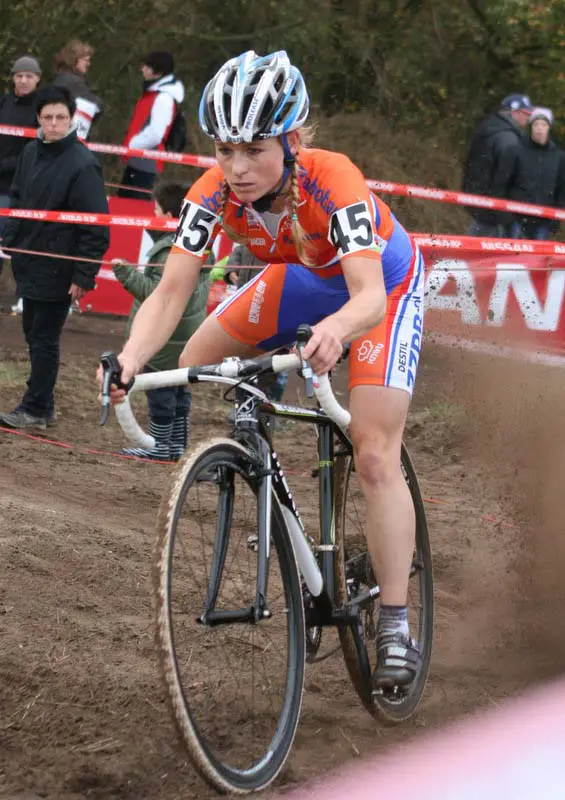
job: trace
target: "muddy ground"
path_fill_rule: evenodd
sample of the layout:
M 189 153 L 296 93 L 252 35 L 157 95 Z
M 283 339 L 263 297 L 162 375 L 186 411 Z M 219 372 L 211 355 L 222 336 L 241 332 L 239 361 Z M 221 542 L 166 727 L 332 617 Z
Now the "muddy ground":
M 93 378 L 98 355 L 107 348 L 119 349 L 125 323 L 119 320 L 73 315 L 64 331 L 62 363 L 57 395 L 59 422 L 49 435 L 65 447 L 0 431 L 0 796 L 10 798 L 177 800 L 217 796 L 197 777 L 177 741 L 156 667 L 149 573 L 156 510 L 172 467 L 121 460 L 108 453 L 124 445 L 115 421 L 101 430 Z M 435 560 L 437 616 L 432 670 L 425 698 L 416 717 L 401 728 L 382 728 L 363 711 L 351 687 L 340 654 L 308 669 L 305 700 L 293 752 L 277 786 L 293 785 L 338 764 L 394 746 L 483 706 L 488 706 L 564 671 L 565 637 L 560 621 L 564 602 L 561 571 L 565 549 L 562 527 L 565 428 L 562 399 L 565 375 L 559 370 L 483 357 L 427 345 L 406 436 L 425 495 Z M 9 411 L 19 399 L 27 365 L 19 317 L 0 315 L 0 409 Z M 316 460 L 302 429 L 289 427 L 280 434 L 278 448 L 300 506 L 315 486 L 300 476 Z M 216 389 L 198 386 L 193 399 L 193 442 L 227 429 Z

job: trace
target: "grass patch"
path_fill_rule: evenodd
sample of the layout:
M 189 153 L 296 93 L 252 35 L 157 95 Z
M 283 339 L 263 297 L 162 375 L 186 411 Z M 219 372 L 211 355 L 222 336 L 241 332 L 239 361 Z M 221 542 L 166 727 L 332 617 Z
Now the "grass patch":
M 0 362 L 0 387 L 9 389 L 19 387 L 24 383 L 28 376 L 29 370 L 29 364 L 25 362 L 6 361 L 8 362 Z

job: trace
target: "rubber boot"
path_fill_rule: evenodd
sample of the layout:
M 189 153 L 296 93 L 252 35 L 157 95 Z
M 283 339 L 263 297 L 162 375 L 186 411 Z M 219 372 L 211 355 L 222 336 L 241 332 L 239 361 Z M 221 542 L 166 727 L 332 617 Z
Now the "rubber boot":
M 189 433 L 189 424 L 188 413 L 183 413 L 182 415 L 175 417 L 173 424 L 170 451 L 170 457 L 172 461 L 178 461 L 183 455 L 187 448 Z
M 171 461 L 171 442 L 173 427 L 173 421 L 161 422 L 156 419 L 150 419 L 148 430 L 149 434 L 155 439 L 155 445 L 152 449 L 136 448 L 126 448 L 120 452 L 124 455 L 153 460 L 166 461 Z

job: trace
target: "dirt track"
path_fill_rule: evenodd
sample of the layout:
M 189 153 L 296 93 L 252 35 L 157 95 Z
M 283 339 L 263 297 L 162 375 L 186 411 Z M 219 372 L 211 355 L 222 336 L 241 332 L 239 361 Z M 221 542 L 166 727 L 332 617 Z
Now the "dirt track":
M 123 322 L 73 315 L 65 331 L 58 395 L 59 422 L 53 438 L 77 446 L 67 449 L 1 432 L 0 509 L 0 796 L 16 800 L 99 798 L 175 800 L 216 796 L 197 778 L 177 743 L 155 665 L 149 571 L 155 513 L 170 467 L 127 461 L 86 451 L 86 447 L 110 451 L 123 445 L 115 423 L 100 430 L 92 376 L 99 353 L 122 342 Z M 565 637 L 557 626 L 559 604 L 564 600 L 558 565 L 565 552 L 561 534 L 560 489 L 564 472 L 561 371 L 488 361 L 477 356 L 430 348 L 425 351 L 407 437 L 426 499 L 435 557 L 437 589 L 436 637 L 431 676 L 425 700 L 417 717 L 403 728 L 382 729 L 360 708 L 339 655 L 309 669 L 302 717 L 294 749 L 279 785 L 299 782 L 336 764 L 390 746 L 485 704 L 491 704 L 537 680 L 556 674 L 565 662 Z M 1 410 L 14 406 L 26 376 L 26 361 L 18 318 L 0 316 Z M 198 388 L 193 401 L 193 440 L 225 429 L 214 390 Z M 281 460 L 288 470 L 304 471 L 309 464 L 295 455 L 304 440 L 291 428 L 280 437 Z M 289 482 L 298 499 L 312 488 L 289 475 Z

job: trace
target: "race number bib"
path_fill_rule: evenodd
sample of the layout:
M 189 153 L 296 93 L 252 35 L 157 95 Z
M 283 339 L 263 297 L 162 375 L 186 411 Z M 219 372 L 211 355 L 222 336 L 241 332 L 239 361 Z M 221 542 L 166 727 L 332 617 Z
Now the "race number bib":
M 368 205 L 364 200 L 337 210 L 333 214 L 330 219 L 329 232 L 328 238 L 335 248 L 340 258 L 346 255 L 371 248 L 376 248 L 370 211 Z
M 214 230 L 218 217 L 207 209 L 188 200 L 184 200 L 174 241 L 176 246 L 196 256 L 202 256 L 209 250 L 214 234 Z

